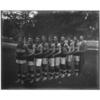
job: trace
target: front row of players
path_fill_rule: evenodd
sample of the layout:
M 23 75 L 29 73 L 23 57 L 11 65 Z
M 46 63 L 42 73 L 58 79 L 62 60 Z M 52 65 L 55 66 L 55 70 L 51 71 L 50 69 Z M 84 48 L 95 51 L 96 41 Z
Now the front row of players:
M 28 38 L 28 42 L 25 44 L 23 40 L 23 38 L 19 38 L 19 41 L 16 50 L 16 62 L 18 66 L 17 81 L 15 82 L 19 83 L 24 84 L 25 80 L 28 80 L 29 83 L 37 82 L 41 80 L 43 80 L 43 81 L 48 79 L 50 80 L 54 79 L 63 78 L 66 76 L 71 76 L 74 69 L 74 71 L 75 75 L 79 75 L 80 71 L 81 64 L 80 66 L 81 57 L 80 55 L 85 49 L 85 43 L 83 39 L 83 36 L 80 36 L 80 40 L 78 40 L 75 36 L 72 41 L 69 37 L 67 40 L 66 40 L 64 36 L 61 36 L 61 38 L 59 42 L 57 36 L 52 37 L 54 38 L 49 37 L 47 42 L 45 36 L 42 36 L 41 40 L 41 42 L 39 37 L 36 37 L 34 44 L 32 38 Z

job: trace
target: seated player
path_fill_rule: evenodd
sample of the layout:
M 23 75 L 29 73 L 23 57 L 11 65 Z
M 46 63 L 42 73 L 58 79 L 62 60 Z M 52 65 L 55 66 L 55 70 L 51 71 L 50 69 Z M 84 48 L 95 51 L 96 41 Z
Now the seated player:
M 60 66 L 60 59 L 61 49 L 61 45 L 58 41 L 58 40 L 57 36 L 54 36 L 54 40 L 55 48 L 55 52 L 53 56 L 54 56 L 55 62 L 55 79 L 59 78 Z
M 55 51 L 55 43 L 54 45 L 52 37 L 49 37 L 48 41 L 49 47 L 49 51 L 47 52 L 49 52 L 47 56 L 48 60 L 48 70 L 49 74 L 48 72 L 49 75 L 48 76 L 49 80 L 52 80 L 54 76 L 54 70 L 55 72 L 54 67 L 55 63 L 54 60 L 54 56 L 53 55 Z
M 17 79 L 16 83 L 21 83 L 23 86 L 26 76 L 26 70 L 24 69 L 26 62 L 26 47 L 24 46 L 24 42 L 22 37 L 20 37 L 18 41 L 18 44 L 16 48 L 16 62 L 18 66 Z
M 35 47 L 34 47 L 32 38 L 28 38 L 27 51 L 27 62 L 28 70 L 28 74 L 29 82 L 32 83 L 34 82 L 34 69 L 35 63 L 34 65 L 35 61 L 34 63 L 34 57 Z
M 36 37 L 35 50 L 35 63 L 36 69 L 35 67 L 36 72 L 35 70 L 36 74 L 36 82 L 40 81 L 42 72 L 42 67 L 41 69 L 42 65 L 42 55 L 43 51 L 42 44 L 40 42 L 40 38 L 38 37 Z
M 47 76 L 48 68 L 48 60 L 46 56 L 48 53 L 48 44 L 46 40 L 45 36 L 42 36 L 42 46 L 43 50 L 43 54 L 42 58 L 43 56 L 42 63 L 42 69 L 43 77 L 43 81 L 46 80 L 47 80 Z

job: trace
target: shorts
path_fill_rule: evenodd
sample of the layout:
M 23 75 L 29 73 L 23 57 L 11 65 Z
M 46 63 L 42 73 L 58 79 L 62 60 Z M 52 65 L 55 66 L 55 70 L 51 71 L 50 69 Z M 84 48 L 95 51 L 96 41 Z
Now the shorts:
M 43 58 L 42 60 L 42 64 L 48 64 L 48 62 L 47 58 Z
M 54 67 L 55 63 L 55 59 L 54 58 L 50 58 L 49 61 L 50 66 Z
M 22 60 L 16 59 L 16 63 L 19 64 L 25 64 L 26 62 L 26 60 Z
M 60 65 L 60 57 L 55 57 L 55 65 L 58 66 Z
M 41 67 L 42 63 L 42 59 L 40 58 L 36 58 L 36 66 L 37 66 Z
M 66 64 L 66 57 L 61 57 L 61 64 L 64 65 Z

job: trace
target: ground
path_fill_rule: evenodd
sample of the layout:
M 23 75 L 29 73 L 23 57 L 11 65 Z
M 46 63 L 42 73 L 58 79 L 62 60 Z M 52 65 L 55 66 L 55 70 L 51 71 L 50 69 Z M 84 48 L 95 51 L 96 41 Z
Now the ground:
M 2 89 L 98 89 L 98 51 L 94 50 L 88 50 L 85 54 L 85 64 L 82 68 L 81 73 L 79 77 L 72 76 L 70 77 L 66 77 L 62 79 L 54 80 L 48 80 L 44 82 L 40 82 L 36 84 L 31 85 L 19 86 L 15 84 L 16 76 L 17 67 L 15 61 L 15 47 L 13 46 L 5 45 L 7 46 L 3 45 L 2 46 L 2 72 L 1 70 L 2 74 Z

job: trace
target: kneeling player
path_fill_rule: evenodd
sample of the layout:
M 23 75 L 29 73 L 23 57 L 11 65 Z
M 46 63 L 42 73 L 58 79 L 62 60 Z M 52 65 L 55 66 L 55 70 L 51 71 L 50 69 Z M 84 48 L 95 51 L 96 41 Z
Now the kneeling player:
M 26 47 L 24 46 L 24 42 L 22 37 L 20 37 L 19 40 L 18 44 L 16 48 L 16 62 L 18 66 L 17 79 L 16 83 L 19 83 L 24 84 L 24 81 L 26 77 L 25 65 L 26 63 Z

